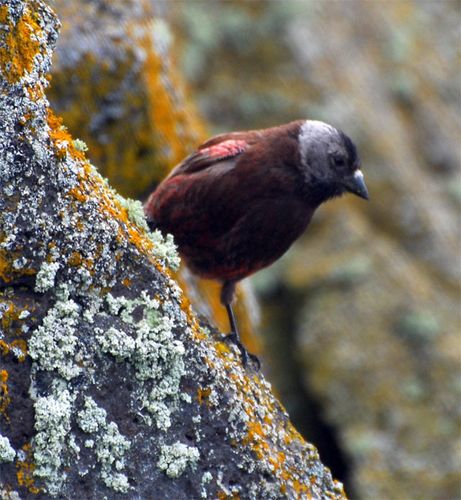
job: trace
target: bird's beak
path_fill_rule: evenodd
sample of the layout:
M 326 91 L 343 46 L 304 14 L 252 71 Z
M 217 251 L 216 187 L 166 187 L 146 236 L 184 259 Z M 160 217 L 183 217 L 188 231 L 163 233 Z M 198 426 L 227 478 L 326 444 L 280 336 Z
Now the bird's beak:
M 369 196 L 367 187 L 365 183 L 363 174 L 361 170 L 356 170 L 353 175 L 345 179 L 343 183 L 347 191 L 348 191 L 368 201 Z

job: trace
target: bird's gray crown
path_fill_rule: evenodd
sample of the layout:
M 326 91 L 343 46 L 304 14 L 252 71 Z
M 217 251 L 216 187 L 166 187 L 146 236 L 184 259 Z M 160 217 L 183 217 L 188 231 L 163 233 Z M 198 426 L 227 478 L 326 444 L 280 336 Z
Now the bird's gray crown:
M 323 177 L 326 172 L 322 172 L 323 168 L 316 172 L 316 166 L 320 166 L 324 162 L 319 160 L 326 159 L 327 155 L 331 154 L 338 150 L 338 153 L 343 148 L 341 136 L 337 129 L 326 123 L 314 120 L 307 120 L 301 125 L 298 137 L 302 166 Z

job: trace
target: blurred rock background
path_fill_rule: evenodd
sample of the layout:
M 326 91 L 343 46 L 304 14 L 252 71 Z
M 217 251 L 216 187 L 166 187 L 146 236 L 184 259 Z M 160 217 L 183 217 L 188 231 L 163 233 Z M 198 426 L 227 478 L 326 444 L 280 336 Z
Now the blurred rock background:
M 461 396 L 460 229 L 461 181 L 459 169 L 461 128 L 459 71 L 460 3 L 456 1 L 366 0 L 235 1 L 61 0 L 52 3 L 63 22 L 52 82 L 54 106 L 74 136 L 82 138 L 89 146 L 88 155 L 123 195 L 142 198 L 168 170 L 209 133 L 237 129 L 265 127 L 303 117 L 323 120 L 343 129 L 358 145 L 371 197 L 369 204 L 349 196 L 320 208 L 305 235 L 280 262 L 245 283 L 238 309 L 250 349 L 257 350 L 257 339 L 247 337 L 256 318 L 250 285 L 255 291 L 263 315 L 257 330 L 262 336 L 264 366 L 298 429 L 320 449 L 321 457 L 353 498 L 458 499 L 461 493 Z M 213 285 L 198 283 L 184 270 L 181 279 L 198 310 L 215 316 L 222 329 L 227 327 Z

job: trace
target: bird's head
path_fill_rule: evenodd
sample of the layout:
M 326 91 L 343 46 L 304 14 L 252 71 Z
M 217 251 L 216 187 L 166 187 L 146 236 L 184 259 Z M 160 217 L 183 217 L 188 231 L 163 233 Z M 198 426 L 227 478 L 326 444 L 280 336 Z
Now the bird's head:
M 360 160 L 355 146 L 349 137 L 339 130 L 323 122 L 307 120 L 300 126 L 298 139 L 299 143 L 302 172 L 307 184 L 317 186 L 317 190 L 325 190 L 325 198 L 341 195 L 345 192 L 349 192 L 367 200 L 369 197 L 368 192 L 360 166 Z

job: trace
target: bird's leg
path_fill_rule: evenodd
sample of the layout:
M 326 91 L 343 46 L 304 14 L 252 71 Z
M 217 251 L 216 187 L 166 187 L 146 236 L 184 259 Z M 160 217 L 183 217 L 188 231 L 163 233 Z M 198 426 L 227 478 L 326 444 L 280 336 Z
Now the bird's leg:
M 259 371 L 260 365 L 260 361 L 256 356 L 248 352 L 241 342 L 234 312 L 232 306 L 235 290 L 235 282 L 225 282 L 222 287 L 221 294 L 221 302 L 226 308 L 231 329 L 231 333 L 226 336 L 226 340 L 232 341 L 238 348 L 241 354 L 243 366 L 246 367 L 248 362 L 248 357 L 255 362 Z

